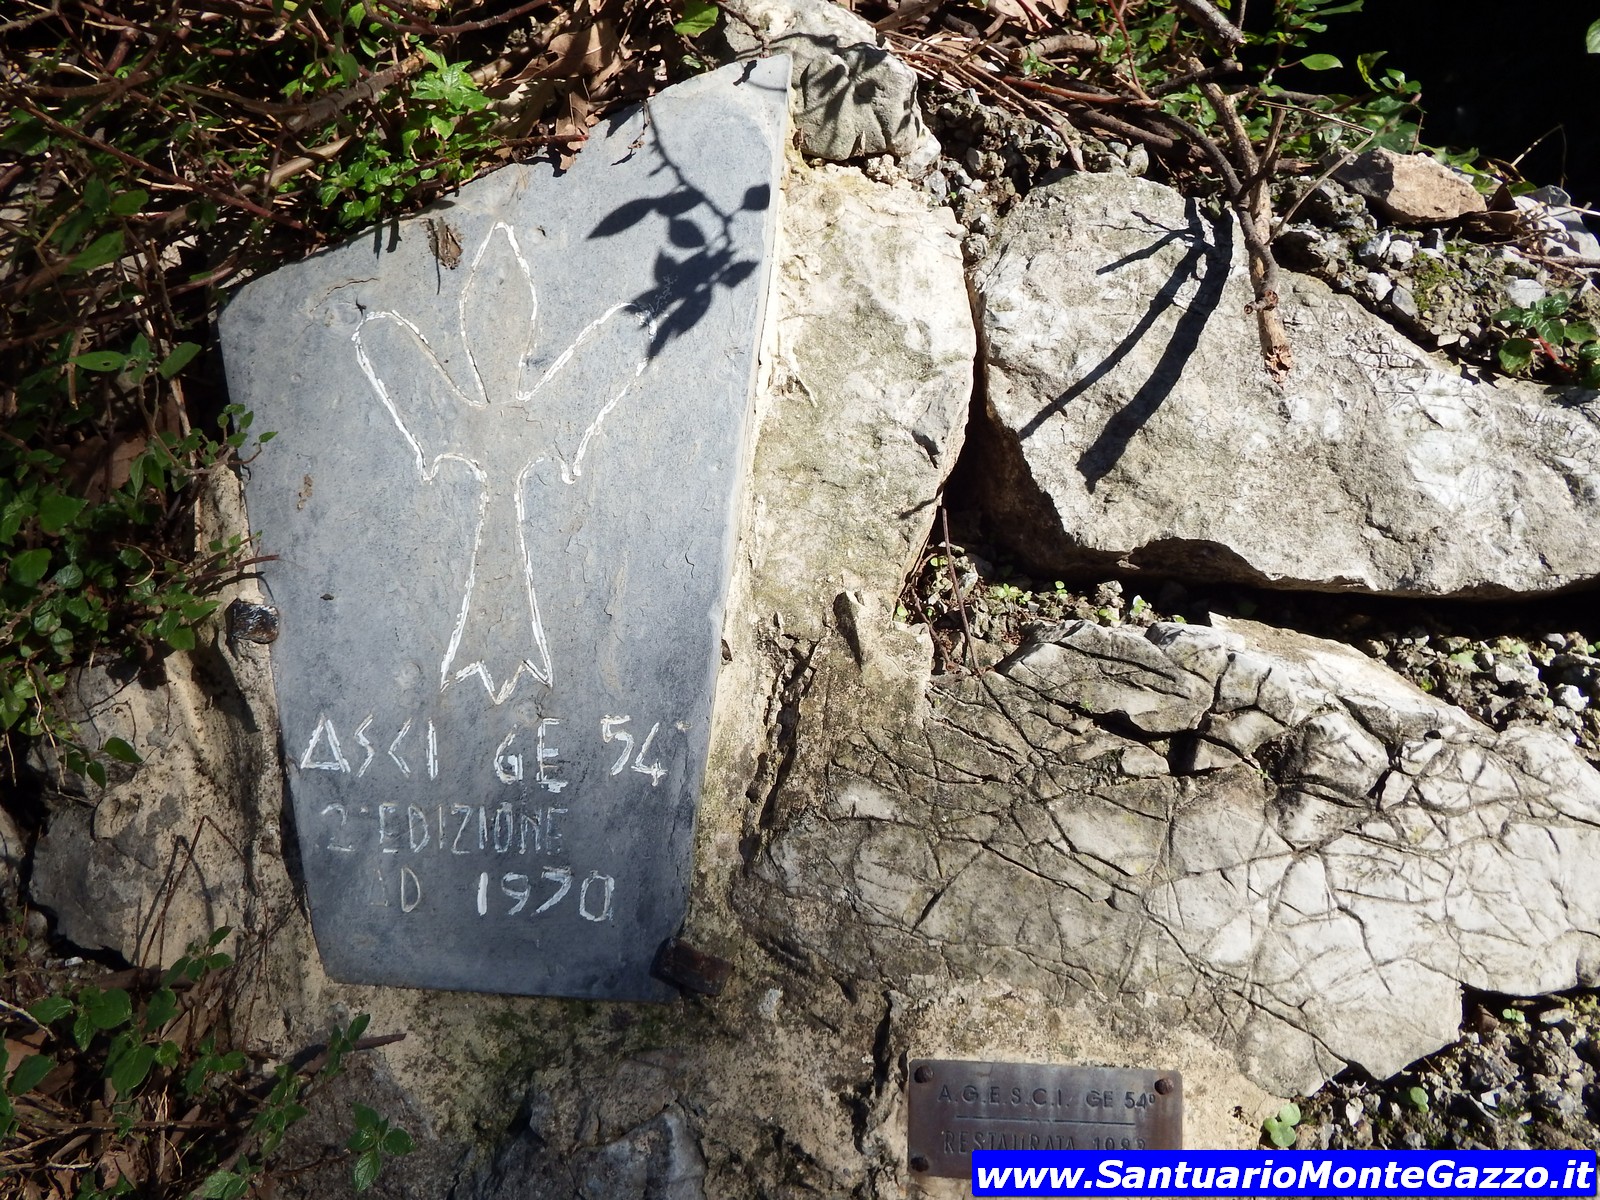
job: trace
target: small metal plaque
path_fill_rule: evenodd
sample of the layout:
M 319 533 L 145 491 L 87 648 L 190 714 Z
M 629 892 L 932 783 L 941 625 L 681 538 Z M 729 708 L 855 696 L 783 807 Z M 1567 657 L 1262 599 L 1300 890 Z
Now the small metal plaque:
M 923 1059 L 911 1061 L 908 1088 L 908 1160 L 914 1175 L 960 1178 L 970 1177 L 972 1150 L 1182 1149 L 1182 1078 L 1176 1071 Z

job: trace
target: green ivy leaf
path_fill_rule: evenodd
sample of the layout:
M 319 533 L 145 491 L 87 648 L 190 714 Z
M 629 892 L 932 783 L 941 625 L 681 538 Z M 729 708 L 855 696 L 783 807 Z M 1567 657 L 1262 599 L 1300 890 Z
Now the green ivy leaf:
M 43 1026 L 48 1026 L 70 1013 L 74 1007 L 73 1003 L 69 998 L 62 996 L 49 996 L 36 1002 L 27 1009 L 28 1013 Z
M 690 37 L 696 37 L 710 30 L 716 23 L 719 11 L 716 5 L 705 0 L 684 0 L 684 18 L 672 25 L 673 32 Z
M 126 990 L 119 988 L 113 988 L 102 992 L 97 989 L 85 989 L 89 994 L 86 1001 L 82 996 L 85 1012 L 95 1027 L 100 1030 L 109 1030 L 117 1028 L 131 1021 L 132 1017 L 131 998 Z
M 1342 61 L 1334 55 L 1323 53 L 1309 55 L 1301 60 L 1299 65 L 1309 70 L 1316 71 L 1322 71 L 1340 68 L 1343 66 Z
M 397 1156 L 408 1154 L 416 1147 L 410 1134 L 402 1128 L 394 1128 L 385 1133 L 380 1144 L 381 1150 L 388 1155 Z
M 359 1156 L 355 1161 L 352 1171 L 352 1179 L 356 1191 L 366 1191 L 374 1184 L 381 1167 L 381 1155 L 377 1149 L 370 1149 Z
M 122 738 L 113 736 L 106 739 L 101 748 L 105 754 L 121 762 L 135 765 L 142 762 L 142 758 L 132 746 Z
M 87 370 L 99 372 L 112 372 L 121 370 L 128 360 L 125 355 L 111 351 L 94 351 L 74 357 L 71 362 L 75 365 Z
M 164 634 L 164 639 L 171 648 L 178 651 L 191 651 L 195 649 L 197 643 L 194 631 L 191 627 L 179 625 Z
M 211 1174 L 194 1194 L 197 1200 L 237 1200 L 245 1194 L 249 1183 L 248 1176 L 225 1170 L 218 1170 Z
M 134 189 L 118 195 L 109 205 L 110 213 L 121 216 L 131 216 L 142 210 L 149 199 L 148 193 L 141 189 Z
M 1502 370 L 1509 374 L 1515 374 L 1528 368 L 1531 363 L 1536 347 L 1533 342 L 1525 338 L 1511 338 L 1499 348 L 1497 356 Z
M 144 1081 L 156 1057 L 156 1047 L 141 1044 L 132 1046 L 116 1059 L 109 1072 L 108 1077 L 120 1096 L 125 1097 L 132 1094 Z
M 1559 346 L 1564 341 L 1565 322 L 1557 317 L 1541 317 L 1535 319 L 1532 325 L 1533 331 L 1541 338 L 1555 346 Z
M 1600 54 L 1600 20 L 1598 20 L 1589 26 L 1585 35 L 1585 44 L 1586 52 L 1590 54 Z
M 199 354 L 201 348 L 197 343 L 185 342 L 176 346 L 159 365 L 158 372 L 163 379 L 171 379 Z
M 1265 1129 L 1272 1144 L 1279 1149 L 1286 1149 L 1293 1146 L 1296 1141 L 1296 1133 L 1295 1128 L 1274 1118 L 1268 1118 L 1264 1123 Z
M 115 260 L 123 254 L 124 234 L 119 228 L 97 238 L 87 248 L 71 260 L 64 270 L 65 274 L 81 273 L 102 266 Z
M 19 1063 L 6 1088 L 12 1096 L 20 1096 L 33 1089 L 55 1067 L 55 1060 L 47 1055 L 34 1054 L 26 1057 Z
M 43 548 L 21 552 L 12 560 L 10 574 L 12 580 L 25 587 L 33 587 L 42 579 L 48 569 L 50 560 L 50 550 Z
M 52 492 L 40 497 L 38 511 L 40 524 L 46 533 L 57 534 L 76 517 L 86 506 L 88 501 Z

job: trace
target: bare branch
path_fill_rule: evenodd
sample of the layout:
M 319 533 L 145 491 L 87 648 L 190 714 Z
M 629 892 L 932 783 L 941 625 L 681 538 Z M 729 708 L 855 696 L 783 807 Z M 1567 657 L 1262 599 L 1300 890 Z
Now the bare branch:
M 1231 22 L 1208 0 L 1177 0 L 1178 4 L 1183 8 L 1198 22 L 1209 39 L 1229 53 L 1246 40 L 1242 30 Z

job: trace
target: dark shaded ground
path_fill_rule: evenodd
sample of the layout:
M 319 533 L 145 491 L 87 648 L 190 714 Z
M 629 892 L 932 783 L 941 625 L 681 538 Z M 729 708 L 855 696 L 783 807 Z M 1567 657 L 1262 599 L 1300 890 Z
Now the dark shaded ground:
M 1538 183 L 1561 183 L 1578 201 L 1600 204 L 1600 127 L 1596 121 L 1595 95 L 1600 94 L 1600 56 L 1584 52 L 1584 30 L 1600 16 L 1600 8 L 1567 0 L 1530 0 L 1511 6 L 1497 0 L 1369 0 L 1362 12 L 1333 16 L 1314 48 L 1340 57 L 1348 67 L 1342 72 L 1290 72 L 1280 78 L 1286 87 L 1359 92 L 1363 87 L 1353 67 L 1358 54 L 1387 51 L 1382 67 L 1395 67 L 1422 83 L 1423 139 L 1427 144 L 1477 148 L 1491 157 L 1511 162 L 1554 126 L 1562 126 L 1528 154 L 1519 167 L 1525 177 Z

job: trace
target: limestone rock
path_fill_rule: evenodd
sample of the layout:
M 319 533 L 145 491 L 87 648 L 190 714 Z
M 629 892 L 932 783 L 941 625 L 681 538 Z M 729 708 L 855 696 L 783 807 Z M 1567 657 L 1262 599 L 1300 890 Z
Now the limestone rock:
M 832 161 L 890 153 L 900 160 L 915 174 L 924 173 L 938 157 L 938 145 L 925 126 L 916 103 L 916 73 L 882 47 L 871 24 L 831 0 L 734 0 L 726 5 L 725 36 L 736 56 L 787 52 L 794 60 L 795 121 L 805 153 Z
M 976 335 L 963 277 L 959 227 L 947 209 L 931 209 L 922 193 L 910 186 L 884 187 L 845 167 L 794 168 L 785 182 L 779 291 L 762 387 L 762 464 L 753 484 L 756 514 L 746 532 L 746 548 L 769 593 L 763 608 L 803 614 L 812 637 L 839 593 L 855 589 L 896 594 L 931 527 L 941 485 L 964 445 Z
M 1399 223 L 1410 225 L 1435 224 L 1486 210 L 1486 203 L 1467 177 L 1443 164 L 1428 154 L 1401 154 L 1385 147 L 1364 152 L 1336 172 L 1336 177 L 1348 187 L 1369 199 L 1382 214 Z
M 111 762 L 107 787 L 103 790 L 68 775 L 66 788 L 55 796 L 44 833 L 35 848 L 29 891 L 32 902 L 53 914 L 58 934 L 85 948 L 109 950 L 138 965 L 169 965 L 189 944 L 223 925 L 241 927 L 265 919 L 265 893 L 255 885 L 257 856 L 279 854 L 280 764 L 277 748 L 277 721 L 264 646 L 226 639 L 219 612 L 205 627 L 197 650 L 167 659 L 164 683 L 146 684 L 129 673 L 97 664 L 77 674 L 70 699 L 84 741 L 93 748 L 113 736 L 124 738 L 144 760 L 136 770 Z M 223 471 L 208 478 L 199 543 L 245 527 L 237 480 Z M 54 762 L 43 764 L 46 778 L 61 777 Z M 257 598 L 253 586 L 230 589 Z
M 1293 373 L 1280 385 L 1261 366 L 1243 245 L 1232 224 L 1154 182 L 1103 175 L 1077 175 L 1033 192 L 1013 212 L 977 273 L 988 354 L 988 499 L 1018 551 L 1047 573 L 1114 567 L 1307 590 L 1471 597 L 1527 595 L 1572 588 L 1600 577 L 1600 545 L 1589 535 L 1600 511 L 1600 412 L 1594 393 L 1505 379 L 1479 380 L 1425 353 L 1353 301 L 1308 278 L 1284 274 L 1282 313 L 1297 360 Z
M 825 795 L 781 807 L 757 862 L 750 902 L 777 937 L 805 946 L 845 977 L 987 979 L 1166 1022 L 1214 1038 L 1251 1078 L 1272 1091 L 1310 1091 L 1351 1062 L 1382 1078 L 1456 1038 L 1461 986 L 1523 995 L 1600 983 L 1600 885 L 1584 865 L 1600 853 L 1600 776 L 1555 734 L 1521 727 L 1497 734 L 1340 644 L 1238 621 L 1207 627 L 1100 628 L 1081 622 L 1043 633 L 985 676 L 935 679 L 925 712 L 896 731 L 847 709 L 834 718 L 843 735 L 826 770 Z

